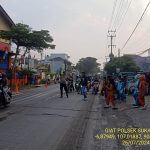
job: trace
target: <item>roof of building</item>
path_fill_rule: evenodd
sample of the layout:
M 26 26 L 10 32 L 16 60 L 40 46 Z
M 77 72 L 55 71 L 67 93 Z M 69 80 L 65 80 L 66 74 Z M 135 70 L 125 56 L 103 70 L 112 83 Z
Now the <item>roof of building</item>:
M 8 24 L 10 27 L 14 25 L 15 25 L 15 24 L 6 12 L 0 4 L 0 15 L 2 15 L 2 16 Z
M 56 57 L 48 60 L 51 61 L 55 61 L 60 60 L 64 61 L 69 64 L 73 64 L 71 62 L 67 60 L 60 57 Z

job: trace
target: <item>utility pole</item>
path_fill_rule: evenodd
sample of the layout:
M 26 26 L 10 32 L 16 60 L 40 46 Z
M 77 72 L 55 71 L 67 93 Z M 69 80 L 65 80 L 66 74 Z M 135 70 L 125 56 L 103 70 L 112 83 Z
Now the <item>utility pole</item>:
M 148 51 L 148 57 L 150 57 L 150 48 Z
M 118 49 L 118 53 L 119 63 L 119 73 L 121 69 L 121 58 L 120 60 L 121 55 L 119 54 L 121 54 L 120 49 Z
M 120 59 L 120 49 L 118 49 L 118 56 Z
M 41 52 L 41 62 L 43 59 L 43 52 Z
M 117 37 L 116 36 L 116 30 L 112 31 L 114 30 L 109 30 L 108 33 L 108 37 L 110 37 L 110 45 L 107 46 L 111 48 L 111 52 L 109 56 L 110 58 L 110 60 L 112 60 L 114 56 L 113 51 L 113 47 L 116 47 L 116 45 L 113 45 L 113 38 Z

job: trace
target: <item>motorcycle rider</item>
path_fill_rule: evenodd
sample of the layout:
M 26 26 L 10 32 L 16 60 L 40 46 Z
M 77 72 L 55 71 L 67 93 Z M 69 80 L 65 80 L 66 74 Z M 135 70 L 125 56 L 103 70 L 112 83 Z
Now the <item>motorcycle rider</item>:
M 81 80 L 79 76 L 76 77 L 75 88 L 77 93 L 79 94 L 81 90 L 81 84 L 80 86 Z
M 7 86 L 7 78 L 5 73 L 2 73 L 0 76 L 1 76 L 0 79 L 1 77 L 0 83 L 2 86 L 3 87 Z
M 68 80 L 68 91 L 74 91 L 75 90 L 73 82 L 73 76 L 71 75 L 69 75 Z
M 95 94 L 98 92 L 99 88 L 99 81 L 97 77 L 96 76 L 93 82 L 93 85 L 92 94 L 96 93 Z M 98 91 L 93 91 L 96 90 Z
M 7 86 L 7 78 L 5 73 L 1 73 L 3 74 L 0 74 L 0 87 L 2 91 L 4 97 L 5 97 L 6 93 L 4 88 Z M 7 103 L 5 98 L 3 98 L 2 97 L 2 102 L 3 106 L 7 107 L 6 106 Z

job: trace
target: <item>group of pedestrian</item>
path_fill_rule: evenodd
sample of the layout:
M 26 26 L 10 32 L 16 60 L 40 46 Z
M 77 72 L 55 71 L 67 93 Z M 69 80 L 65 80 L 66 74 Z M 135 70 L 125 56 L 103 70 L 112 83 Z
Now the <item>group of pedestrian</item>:
M 115 109 L 117 109 L 116 104 L 116 100 L 122 100 L 122 101 L 126 99 L 127 91 L 128 91 L 127 87 L 128 81 L 127 82 L 127 77 L 122 77 L 120 76 L 116 78 L 114 78 L 111 76 L 106 77 L 108 78 L 104 77 L 102 87 L 101 93 L 105 98 L 105 104 L 104 108 L 108 108 L 110 107 L 110 103 L 112 104 L 112 108 Z M 143 74 L 139 75 L 136 75 L 135 78 L 135 86 L 133 94 L 134 104 L 132 105 L 136 108 L 140 108 L 139 107 L 143 110 L 147 109 L 146 108 L 145 101 L 145 96 L 148 84 L 146 81 L 146 76 Z
M 83 95 L 83 99 L 86 100 L 87 98 L 87 92 L 89 92 L 89 89 L 90 91 L 92 85 L 92 81 L 93 81 L 93 85 L 94 83 L 98 83 L 98 84 L 95 85 L 99 85 L 99 84 L 99 82 L 97 78 L 93 79 L 87 76 L 86 76 L 85 72 L 82 72 L 81 76 L 77 76 L 76 79 L 75 86 L 74 84 L 73 77 L 70 75 L 66 76 L 65 74 L 60 75 L 60 92 L 61 96 L 60 96 L 62 99 L 63 95 L 63 90 L 65 90 L 66 95 L 68 98 L 68 93 L 71 91 L 69 90 L 74 91 L 76 88 L 77 93 Z M 98 86 L 94 86 L 92 87 L 97 87 L 98 90 L 99 89 L 99 87 Z M 92 94 L 94 93 L 92 89 Z M 97 89 L 97 93 L 98 91 Z

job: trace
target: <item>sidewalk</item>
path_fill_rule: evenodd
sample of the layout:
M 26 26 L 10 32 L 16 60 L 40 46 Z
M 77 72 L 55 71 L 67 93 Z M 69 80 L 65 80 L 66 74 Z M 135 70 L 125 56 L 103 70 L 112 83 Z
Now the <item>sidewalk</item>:
M 149 132 L 150 130 L 150 96 L 146 97 L 147 110 L 141 110 L 138 108 L 133 108 L 132 103 L 133 105 L 133 98 L 130 96 L 128 96 L 126 102 L 121 102 L 121 103 L 117 101 L 118 110 L 112 110 L 111 108 L 105 109 L 104 108 L 105 102 L 104 104 L 104 99 L 101 95 L 98 99 L 96 99 L 94 104 L 92 110 L 96 111 L 96 113 L 92 113 L 90 117 L 94 119 L 95 120 L 89 120 L 88 125 L 86 132 L 85 139 L 82 149 L 83 150 L 150 150 L 150 132 L 149 133 L 145 130 L 145 132 L 146 133 L 141 132 L 141 131 L 149 127 Z M 120 132 L 119 135 L 117 134 L 118 129 L 122 129 L 121 136 L 125 135 L 126 136 L 127 134 L 125 130 L 130 130 L 131 128 L 135 128 L 136 132 L 134 134 L 143 137 L 141 139 L 137 140 L 133 137 L 133 133 L 129 133 L 128 135 L 129 137 L 124 139 L 123 137 L 119 137 L 119 139 L 117 136 L 120 136 Z M 123 145 L 123 141 L 127 141 L 130 143 L 124 143 L 127 145 Z M 113 132 L 112 128 L 116 128 L 116 131 Z M 112 135 L 118 138 L 111 137 L 109 136 Z M 143 141 L 147 142 L 149 143 L 142 143 Z M 143 138 L 146 135 L 147 139 Z M 137 143 L 132 143 L 132 142 L 136 142 Z M 145 145 L 143 146 L 140 145 Z
M 44 86 L 46 85 L 44 84 L 39 84 L 37 85 L 31 85 L 21 86 L 23 87 L 19 88 L 19 92 L 18 93 L 25 91 L 27 91 L 31 90 L 35 88 L 41 88 L 39 87 L 48 88 Z M 19 94 L 16 94 L 15 87 L 13 87 L 12 90 L 12 92 L 14 96 Z M 49 84 L 51 85 L 47 85 L 50 86 L 55 84 L 53 83 Z

